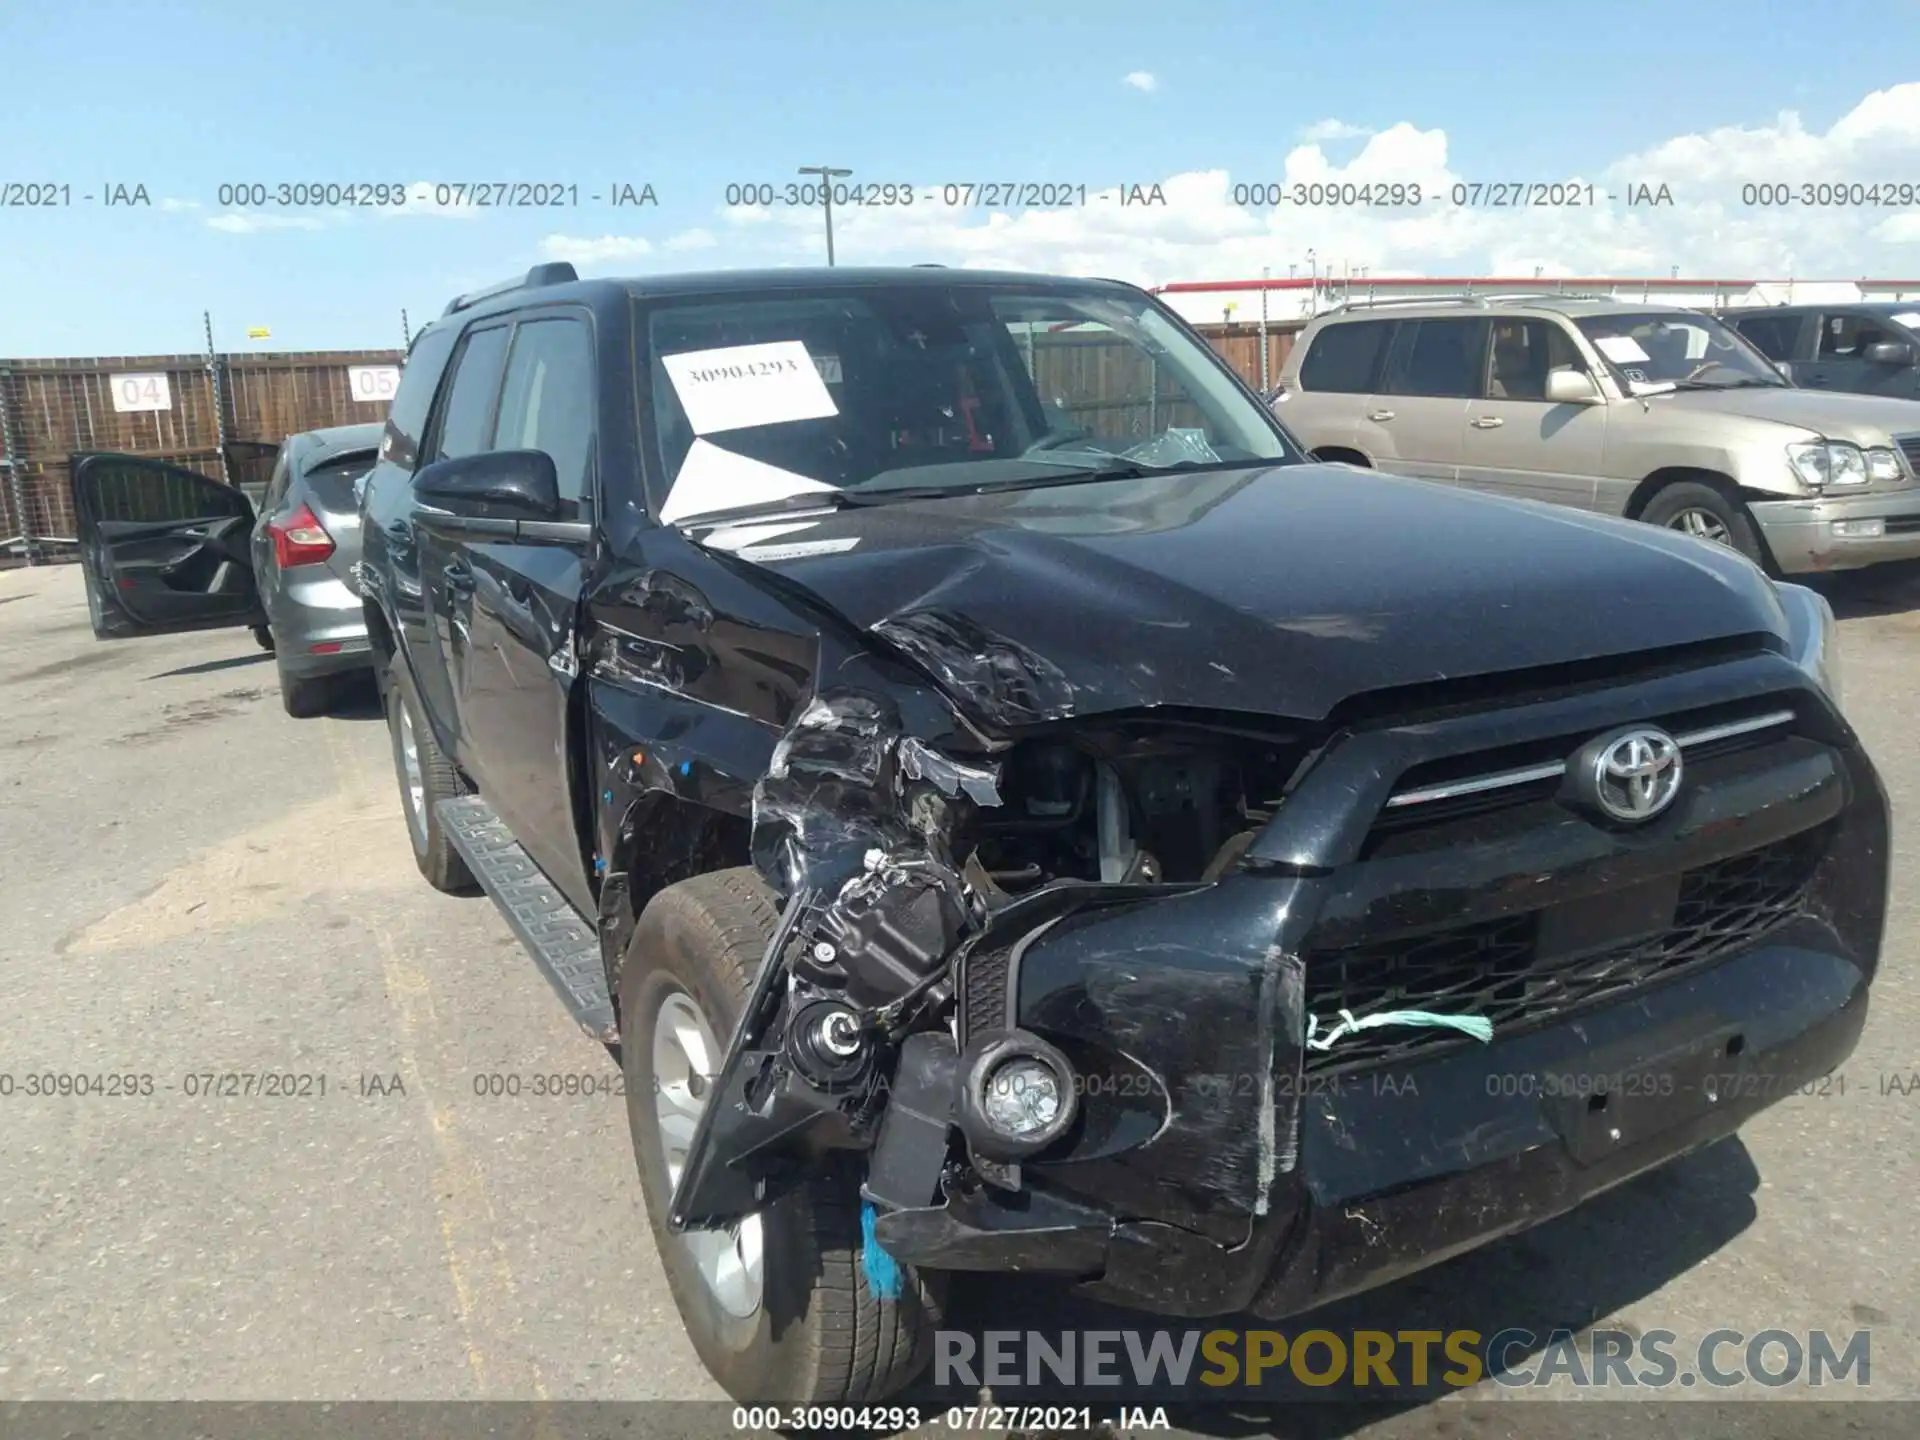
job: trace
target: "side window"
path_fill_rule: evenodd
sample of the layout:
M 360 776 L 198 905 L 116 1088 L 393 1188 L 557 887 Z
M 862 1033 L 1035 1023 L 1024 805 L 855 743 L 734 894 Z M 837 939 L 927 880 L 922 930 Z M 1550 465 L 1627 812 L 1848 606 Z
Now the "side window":
M 1373 390 L 1380 357 L 1391 325 L 1381 320 L 1327 325 L 1312 341 L 1299 371 L 1299 384 L 1307 392 L 1343 393 L 1367 393 Z
M 432 403 L 458 333 L 449 328 L 424 330 L 416 339 L 406 360 L 397 393 L 390 409 L 380 447 L 380 458 L 410 471 L 420 464 L 420 448 Z
M 505 324 L 469 333 L 457 359 L 451 389 L 437 421 L 430 460 L 454 458 L 480 453 L 490 447 L 494 403 L 498 394 L 510 329 Z
M 561 498 L 575 502 L 590 493 L 589 469 L 594 431 L 594 372 L 591 334 L 586 323 L 573 317 L 525 321 L 514 330 L 492 447 L 499 450 L 542 450 L 554 460 Z
M 1801 323 L 1801 317 L 1797 315 L 1762 315 L 1738 319 L 1735 327 L 1741 335 L 1771 361 L 1786 362 L 1792 360 L 1793 348 Z
M 1888 342 L 1898 338 L 1870 318 L 1854 314 L 1835 314 L 1823 316 L 1818 359 L 1856 359 L 1864 357 L 1866 348 L 1873 344 Z
M 1468 398 L 1478 395 L 1488 326 L 1486 319 L 1418 319 L 1400 322 L 1389 354 L 1382 393 L 1449 398 Z
M 107 460 L 91 462 L 86 473 L 90 479 L 88 504 L 96 520 L 144 525 L 159 525 L 213 518 L 239 513 L 244 504 L 239 493 L 211 479 L 161 464 Z
M 1545 401 L 1547 376 L 1554 370 L 1564 369 L 1587 373 L 1587 368 L 1571 338 L 1561 326 L 1550 321 L 1534 319 L 1501 319 L 1493 322 L 1486 396 L 1497 399 Z

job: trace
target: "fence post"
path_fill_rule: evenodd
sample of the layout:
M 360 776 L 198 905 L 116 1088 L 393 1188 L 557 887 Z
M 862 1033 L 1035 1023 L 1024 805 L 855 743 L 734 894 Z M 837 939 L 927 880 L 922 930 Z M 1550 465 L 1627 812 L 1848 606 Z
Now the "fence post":
M 18 539 L 27 567 L 37 566 L 42 558 L 27 510 L 25 481 L 21 473 L 21 460 L 15 450 L 13 423 L 11 414 L 13 371 L 0 369 L 0 464 L 6 469 L 8 490 L 19 531 Z
M 207 351 L 206 370 L 210 379 L 222 481 L 229 485 L 233 484 L 229 465 L 225 390 L 222 364 L 214 349 L 210 312 L 203 311 L 203 322 Z

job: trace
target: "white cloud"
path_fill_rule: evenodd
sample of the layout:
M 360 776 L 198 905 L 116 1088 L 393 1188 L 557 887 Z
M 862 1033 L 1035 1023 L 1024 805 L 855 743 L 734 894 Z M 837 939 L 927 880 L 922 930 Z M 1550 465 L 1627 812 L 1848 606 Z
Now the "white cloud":
M 1668 275 L 1714 278 L 1912 275 L 1920 266 L 1920 192 L 1906 203 L 1773 206 L 1743 203 L 1743 184 L 1842 184 L 1864 203 L 1871 185 L 1920 187 L 1920 82 L 1871 93 L 1822 133 L 1788 112 L 1768 124 L 1677 136 L 1587 174 L 1514 175 L 1498 153 L 1457 154 L 1445 131 L 1404 121 L 1367 133 L 1356 154 L 1338 164 L 1310 139 L 1243 175 L 1214 169 L 1163 177 L 1164 205 L 1121 206 L 1111 189 L 1088 188 L 1087 204 L 1019 211 L 945 208 L 930 184 L 911 207 L 835 209 L 836 251 L 847 264 L 921 261 L 1109 275 L 1145 283 L 1287 274 L 1291 264 L 1306 276 L 1309 250 L 1320 273 L 1419 274 Z M 736 207 L 724 210 L 727 263 L 819 262 L 821 217 L 814 209 Z M 1545 181 L 1590 205 L 1492 205 L 1484 182 Z M 1246 187 L 1272 179 L 1288 187 L 1286 204 L 1264 206 Z M 1420 204 L 1382 204 L 1380 190 L 1419 186 Z M 1455 204 L 1455 186 L 1483 185 L 1481 204 Z M 1629 197 L 1658 194 L 1664 184 L 1672 204 L 1629 204 Z M 1322 121 L 1309 132 L 1326 139 L 1342 121 Z M 1293 204 L 1294 184 L 1318 189 Z
M 209 217 L 205 222 L 209 228 L 232 234 L 250 234 L 282 230 L 318 230 L 324 228 L 321 218 L 309 215 L 287 215 L 259 212 L 235 211 Z
M 670 251 L 683 252 L 715 248 L 719 244 L 719 240 L 711 231 L 704 228 L 695 228 L 670 236 L 663 244 L 663 248 Z
M 596 264 L 643 257 L 653 252 L 653 244 L 643 237 L 631 236 L 603 235 L 595 238 L 550 234 L 540 242 L 540 252 L 544 258 L 581 264 Z
M 159 202 L 158 208 L 164 212 L 181 212 L 198 210 L 202 207 L 200 202 L 169 197 L 162 197 Z
M 1305 143 L 1314 144 L 1361 138 L 1374 133 L 1365 127 L 1352 124 L 1330 117 L 1303 128 L 1299 138 Z
M 1151 72 L 1138 70 L 1128 73 L 1123 80 L 1124 84 L 1137 90 L 1150 93 L 1158 89 L 1158 78 Z

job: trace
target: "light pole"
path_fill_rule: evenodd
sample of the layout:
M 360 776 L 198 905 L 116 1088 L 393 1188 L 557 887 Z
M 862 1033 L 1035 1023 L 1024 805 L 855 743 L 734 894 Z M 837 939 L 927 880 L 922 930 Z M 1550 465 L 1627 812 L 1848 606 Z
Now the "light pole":
M 824 208 L 827 255 L 827 263 L 829 267 L 834 265 L 831 192 L 835 180 L 849 176 L 853 173 L 850 169 L 825 166 L 806 166 L 798 168 L 798 173 L 804 176 L 816 176 L 820 178 Z

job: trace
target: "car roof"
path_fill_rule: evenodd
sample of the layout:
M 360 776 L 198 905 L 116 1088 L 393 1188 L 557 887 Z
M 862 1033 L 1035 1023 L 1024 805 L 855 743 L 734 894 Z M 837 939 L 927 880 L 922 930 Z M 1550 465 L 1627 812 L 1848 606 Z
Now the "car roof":
M 1920 298 L 1907 301 L 1851 301 L 1820 303 L 1801 303 L 1766 306 L 1735 307 L 1727 313 L 1743 318 L 1772 314 L 1795 317 L 1811 314 L 1839 313 L 1853 311 L 1889 318 L 1897 314 L 1920 312 Z
M 349 451 L 377 449 L 385 427 L 377 421 L 357 424 L 329 427 L 298 433 L 288 438 L 289 455 L 301 469 L 311 469 Z
M 1541 296 L 1495 296 L 1449 301 L 1444 300 L 1394 301 L 1386 304 L 1358 302 L 1325 313 L 1317 319 L 1349 321 L 1369 319 L 1430 318 L 1466 318 L 1555 315 L 1574 320 L 1585 318 L 1643 314 L 1652 315 L 1683 313 L 1710 315 L 1714 313 L 1694 307 L 1658 302 L 1632 302 L 1603 297 L 1545 295 Z
M 638 277 L 611 277 L 517 286 L 477 296 L 471 304 L 457 305 L 422 329 L 420 336 L 449 324 L 459 326 L 478 316 L 491 316 L 527 306 L 530 302 L 598 305 L 629 297 L 637 299 L 760 291 L 774 293 L 796 289 L 854 290 L 879 286 L 912 286 L 930 289 L 968 287 L 1041 288 L 1140 294 L 1138 288 L 1116 280 L 1066 276 L 1047 273 L 954 268 L 929 264 L 892 267 L 793 267 L 682 272 Z

